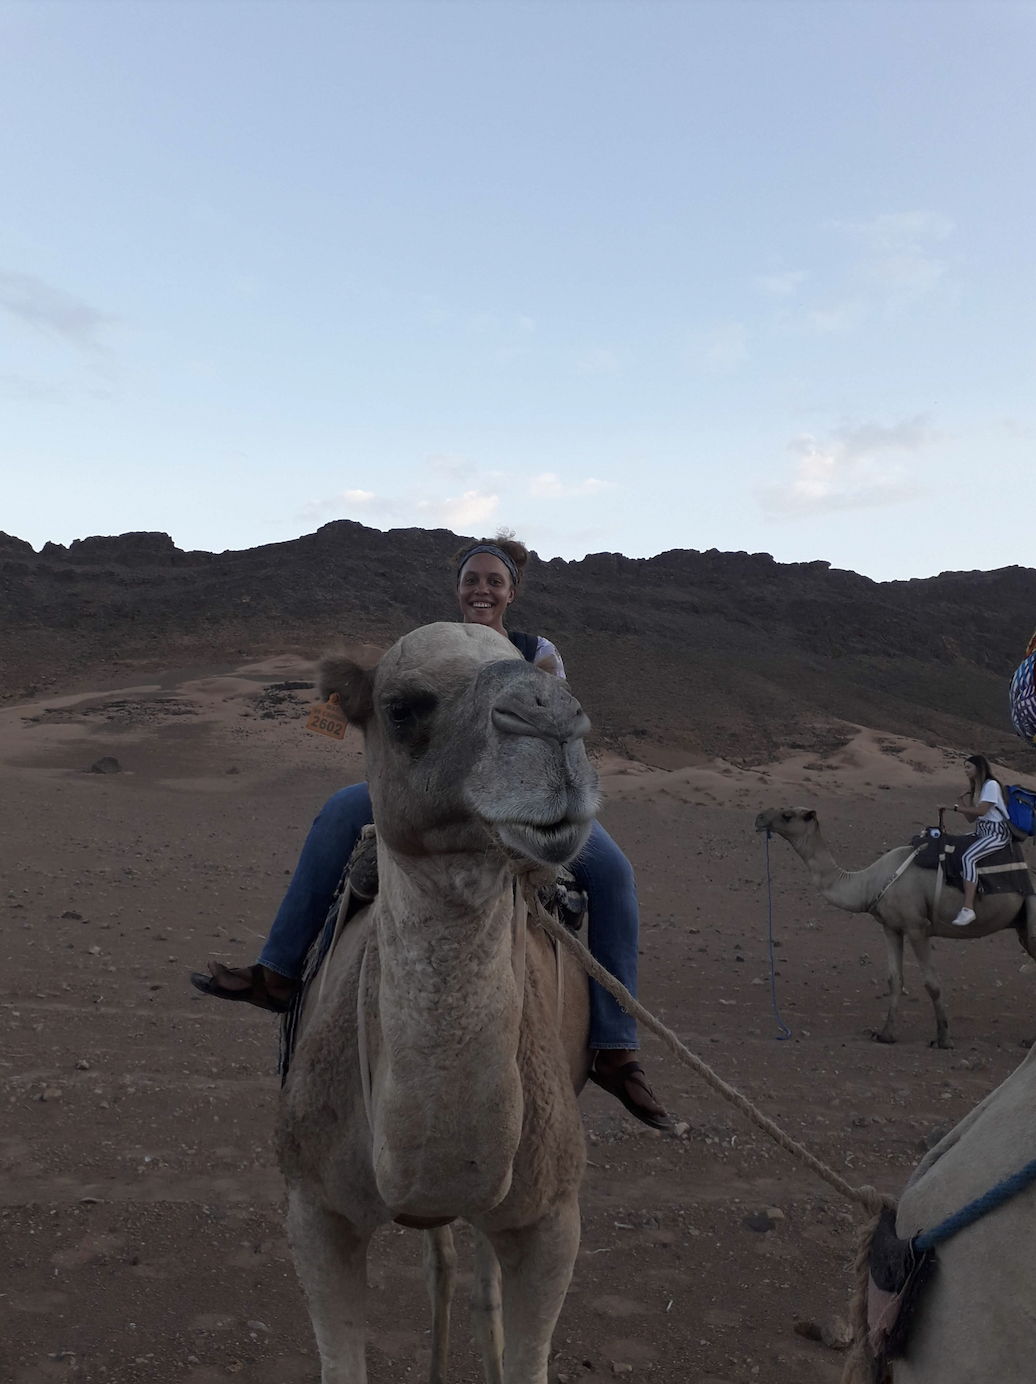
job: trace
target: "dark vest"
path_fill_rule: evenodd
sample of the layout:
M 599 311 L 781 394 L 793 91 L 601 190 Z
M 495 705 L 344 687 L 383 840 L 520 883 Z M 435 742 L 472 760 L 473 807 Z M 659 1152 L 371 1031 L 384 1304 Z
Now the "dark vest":
M 516 631 L 512 631 L 507 633 L 510 641 L 528 662 L 533 663 L 536 657 L 538 645 L 538 636 Z

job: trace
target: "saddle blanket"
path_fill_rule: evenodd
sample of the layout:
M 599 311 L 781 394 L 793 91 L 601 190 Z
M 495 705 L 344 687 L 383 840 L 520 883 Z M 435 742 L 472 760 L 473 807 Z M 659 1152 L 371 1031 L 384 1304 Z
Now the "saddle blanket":
M 1022 849 L 1017 842 L 1012 842 L 980 861 L 977 870 L 979 894 L 1015 893 L 1027 898 L 1036 892 Z M 911 840 L 911 846 L 919 849 L 914 863 L 921 868 L 934 870 L 943 865 L 946 883 L 949 887 L 963 889 L 961 858 L 967 848 L 976 838 L 972 835 L 957 836 L 939 832 L 934 828 L 929 828 Z

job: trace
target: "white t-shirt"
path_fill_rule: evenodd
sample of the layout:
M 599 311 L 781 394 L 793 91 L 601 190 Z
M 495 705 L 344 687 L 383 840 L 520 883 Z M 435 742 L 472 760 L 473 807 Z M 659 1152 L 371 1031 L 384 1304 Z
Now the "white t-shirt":
M 542 636 L 537 636 L 537 647 L 534 663 L 538 664 L 545 657 L 552 658 L 556 665 L 556 675 L 561 679 L 565 678 L 564 666 L 560 655 L 553 643 Z
M 999 783 L 992 779 L 987 779 L 983 785 L 976 804 L 988 802 L 994 805 L 977 821 L 997 822 L 1006 824 L 1008 820 L 1007 809 Z

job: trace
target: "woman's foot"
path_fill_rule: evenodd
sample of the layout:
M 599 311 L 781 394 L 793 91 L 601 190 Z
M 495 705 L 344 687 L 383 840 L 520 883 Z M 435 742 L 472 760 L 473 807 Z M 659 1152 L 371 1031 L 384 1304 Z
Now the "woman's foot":
M 968 926 L 976 920 L 976 912 L 971 908 L 967 907 L 963 907 L 952 921 L 952 925 L 960 927 Z
M 209 961 L 207 973 L 192 973 L 190 979 L 195 988 L 210 996 L 236 1002 L 246 1002 L 277 1013 L 285 1013 L 296 988 L 296 982 L 260 964 L 242 968 L 230 968 L 217 961 Z
M 621 1102 L 630 1114 L 650 1127 L 665 1131 L 673 1130 L 673 1121 L 665 1109 L 655 1098 L 634 1052 L 623 1050 L 598 1050 L 595 1054 L 590 1073 L 590 1079 Z

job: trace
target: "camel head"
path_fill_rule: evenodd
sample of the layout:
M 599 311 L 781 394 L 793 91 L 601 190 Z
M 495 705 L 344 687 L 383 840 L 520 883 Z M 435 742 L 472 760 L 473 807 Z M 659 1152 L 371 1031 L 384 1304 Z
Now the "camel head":
M 815 810 L 803 808 L 770 808 L 760 812 L 756 818 L 755 827 L 757 832 L 767 831 L 782 836 L 794 845 L 801 844 L 819 832 L 819 824 Z
M 373 668 L 332 655 L 321 664 L 320 685 L 323 697 L 336 693 L 348 719 L 363 730 L 369 782 L 379 836 L 390 848 L 411 856 L 484 849 L 495 841 L 530 860 L 554 866 L 575 857 L 588 837 L 597 805 L 597 776 L 586 757 L 584 738 L 591 724 L 565 683 L 526 662 L 514 645 L 495 631 L 478 625 L 438 623 L 422 627 L 401 638 Z

